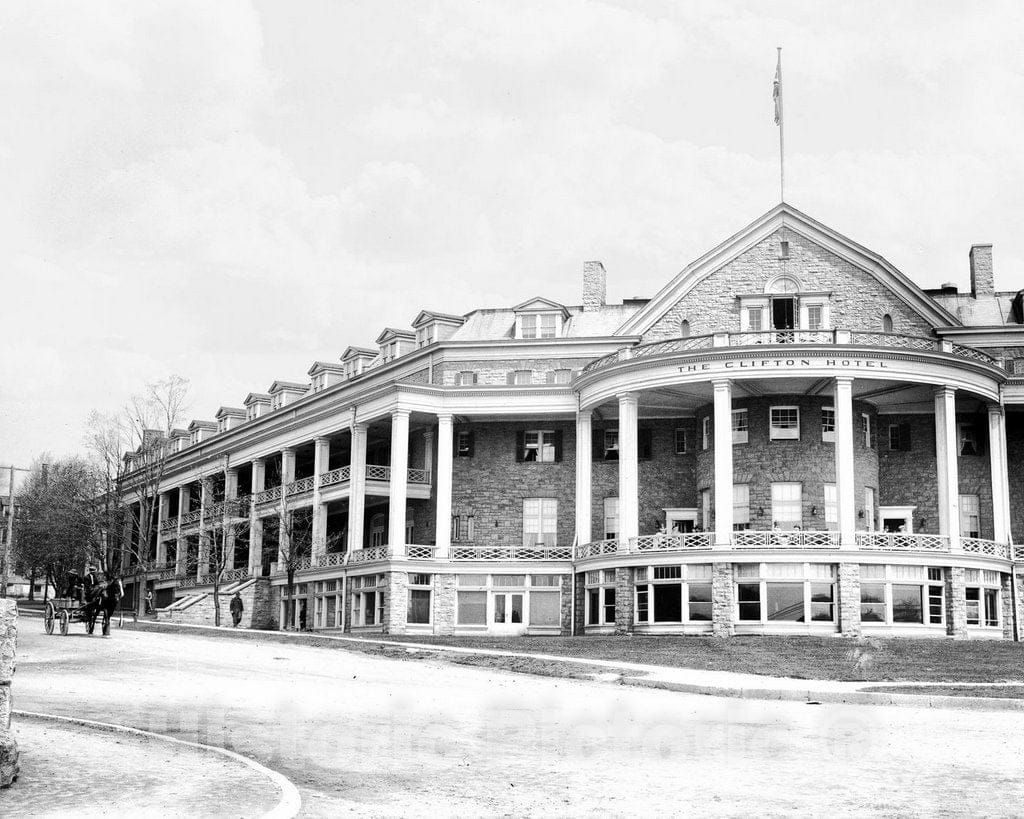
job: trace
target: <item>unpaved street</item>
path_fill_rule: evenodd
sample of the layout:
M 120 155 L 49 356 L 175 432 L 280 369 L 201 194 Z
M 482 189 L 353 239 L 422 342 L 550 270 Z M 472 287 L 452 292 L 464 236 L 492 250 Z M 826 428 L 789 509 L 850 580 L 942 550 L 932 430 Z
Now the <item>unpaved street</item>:
M 696 696 L 603 684 L 515 675 L 424 660 L 392 660 L 341 651 L 273 643 L 115 630 L 113 638 L 45 636 L 40 619 L 22 618 L 14 692 L 16 708 L 110 721 L 229 747 L 285 773 L 302 791 L 304 815 L 517 814 L 631 814 L 641 811 L 722 815 L 858 813 L 957 815 L 970 813 L 1014 815 L 1024 812 L 1024 779 L 1020 776 L 1024 731 L 1024 713 L 770 703 Z M 212 813 L 232 813 L 226 805 L 210 807 Z

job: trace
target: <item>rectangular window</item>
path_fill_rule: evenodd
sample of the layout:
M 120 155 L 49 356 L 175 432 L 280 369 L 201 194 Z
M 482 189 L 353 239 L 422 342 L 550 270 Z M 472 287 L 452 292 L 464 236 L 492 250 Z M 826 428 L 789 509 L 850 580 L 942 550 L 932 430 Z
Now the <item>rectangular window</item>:
M 911 451 L 911 445 L 910 427 L 906 424 L 890 424 L 888 427 L 888 442 L 890 451 Z
M 609 540 L 617 538 L 619 529 L 619 505 L 617 497 L 604 498 L 604 539 Z
M 537 338 L 538 332 L 538 326 L 537 315 L 533 314 L 521 315 L 521 337 L 525 339 L 530 339 Z
M 977 432 L 975 425 L 971 423 L 957 423 L 958 439 L 958 454 L 962 456 L 976 456 L 980 455 L 980 450 Z
M 737 593 L 740 621 L 761 621 L 760 589 L 760 583 L 739 583 L 737 587 Z
M 885 583 L 865 583 L 861 583 L 861 614 L 860 618 L 862 622 L 885 622 Z
M 472 386 L 477 384 L 477 373 L 473 371 L 461 371 L 456 374 L 456 386 Z
M 976 538 L 980 538 L 980 528 L 979 497 L 976 495 L 959 495 L 959 502 L 960 526 L 960 533 L 962 537 Z
M 682 622 L 682 583 L 662 583 L 652 585 L 654 622 Z
M 456 457 L 473 457 L 473 438 L 471 430 L 459 430 L 456 434 Z
M 687 430 L 684 428 L 676 428 L 674 434 L 675 450 L 675 454 L 687 454 Z
M 704 531 L 710 531 L 711 509 L 711 489 L 702 489 L 700 492 L 701 510 L 700 508 L 701 520 L 701 526 Z
M 996 589 L 984 589 L 984 609 L 985 625 L 994 627 L 999 625 L 999 591 Z
M 702 418 L 702 449 L 707 451 L 710 447 L 711 427 L 711 416 L 706 416 Z
M 553 314 L 545 314 L 540 316 L 540 338 L 554 338 L 556 335 L 556 326 L 557 316 Z
M 572 369 L 558 369 L 554 371 L 554 384 L 567 384 L 571 383 L 572 377 Z
M 834 584 L 812 583 L 810 588 L 811 596 L 811 621 L 834 621 Z
M 824 518 L 827 529 L 835 529 L 838 525 L 838 506 L 836 485 L 831 483 L 826 483 L 823 485 L 824 491 Z
M 453 515 L 451 518 L 451 537 L 453 541 L 457 541 L 461 540 L 462 532 L 461 519 L 459 515 Z
M 462 625 L 486 625 L 486 615 L 487 593 L 483 591 L 458 591 L 457 596 L 457 611 L 458 623 Z
M 552 498 L 528 498 L 523 500 L 523 547 L 534 547 L 539 545 L 553 547 L 557 545 L 557 500 Z
M 803 582 L 795 583 L 786 583 L 772 582 L 766 584 L 767 620 L 775 621 L 804 622 L 804 586 Z
M 618 434 L 618 429 L 604 430 L 604 460 L 617 460 L 619 447 Z
M 875 489 L 871 487 L 865 487 L 864 494 L 864 518 L 867 531 L 874 531 L 876 518 L 875 511 Z
M 531 385 L 533 380 L 533 370 L 516 370 L 513 374 L 512 384 L 517 385 Z
M 523 433 L 523 447 L 521 460 L 525 462 L 556 462 L 556 435 L 554 431 L 548 430 L 528 430 Z
M 732 411 L 732 444 L 744 444 L 748 442 L 748 409 L 738 409 Z
M 866 413 L 861 413 L 861 421 L 863 445 L 866 448 L 872 448 L 874 443 L 873 438 L 873 432 L 871 416 Z
M 712 621 L 712 585 L 708 583 L 689 583 L 687 587 L 688 603 L 688 620 L 693 621 L 708 622 Z
M 783 530 L 791 530 L 802 524 L 802 484 L 797 482 L 771 483 L 772 503 L 772 514 L 773 526 Z
M 734 530 L 744 530 L 749 528 L 750 520 L 749 497 L 749 485 L 745 484 L 734 484 L 733 489 L 733 526 Z
M 807 330 L 820 330 L 823 326 L 823 306 L 819 304 L 813 304 L 807 306 Z
M 748 330 L 751 332 L 761 332 L 763 329 L 763 308 L 759 307 L 748 308 Z
M 556 592 L 543 592 L 531 591 L 529 601 L 529 624 L 533 626 L 559 626 L 561 622 L 560 594 Z
M 408 624 L 430 624 L 431 599 L 431 591 L 428 589 L 421 589 L 411 588 L 409 592 L 407 619 Z
M 892 606 L 894 623 L 923 623 L 923 587 L 919 585 L 894 584 L 892 586 Z
M 770 439 L 775 440 L 784 440 L 799 439 L 799 408 L 794 406 L 770 407 Z
M 833 407 L 822 407 L 822 442 L 835 442 L 835 437 L 836 424 L 835 417 L 835 411 Z

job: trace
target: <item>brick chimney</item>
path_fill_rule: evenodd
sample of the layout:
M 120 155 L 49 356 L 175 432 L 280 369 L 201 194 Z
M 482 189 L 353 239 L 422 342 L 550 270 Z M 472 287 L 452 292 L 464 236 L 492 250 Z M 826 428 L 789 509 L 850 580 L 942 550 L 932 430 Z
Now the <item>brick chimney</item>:
M 583 284 L 583 311 L 590 311 L 598 310 L 606 305 L 606 271 L 601 261 L 588 261 L 584 263 Z
M 994 277 L 991 244 L 977 245 L 971 247 L 969 255 L 970 265 L 971 291 L 973 297 L 994 295 Z

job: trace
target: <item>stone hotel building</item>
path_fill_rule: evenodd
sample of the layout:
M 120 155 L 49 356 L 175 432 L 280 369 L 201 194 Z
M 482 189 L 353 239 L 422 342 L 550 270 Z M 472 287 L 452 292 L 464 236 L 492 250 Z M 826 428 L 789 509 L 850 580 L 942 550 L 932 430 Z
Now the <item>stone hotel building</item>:
M 783 203 L 681 270 L 653 297 L 608 304 L 602 263 L 584 263 L 581 305 L 564 305 L 537 295 L 517 305 L 454 315 L 423 309 L 406 328 L 384 328 L 373 347 L 350 346 L 337 361 L 314 362 L 303 382 L 278 381 L 157 442 L 167 455 L 147 582 L 167 618 L 211 619 L 211 547 L 223 533 L 228 553 L 220 591 L 242 593 L 245 626 L 417 634 L 823 634 L 1019 639 L 1024 631 L 1024 548 L 1012 544 L 1024 527 L 1024 292 L 995 291 L 991 245 L 974 245 L 969 254 L 970 288 L 921 289 L 881 256 Z M 124 459 L 129 483 L 141 452 Z M 290 565 L 293 595 L 285 592 Z

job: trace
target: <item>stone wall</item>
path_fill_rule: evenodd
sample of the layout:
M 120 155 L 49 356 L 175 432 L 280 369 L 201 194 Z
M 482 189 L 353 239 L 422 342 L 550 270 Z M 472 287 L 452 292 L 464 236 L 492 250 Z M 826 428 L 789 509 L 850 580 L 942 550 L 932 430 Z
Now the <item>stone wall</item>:
M 9 787 L 19 774 L 19 752 L 17 744 L 11 732 L 12 684 L 15 669 L 18 617 L 17 605 L 13 599 L 0 599 L 0 788 Z
M 838 568 L 838 600 L 839 630 L 842 635 L 852 637 L 861 637 L 860 601 L 860 566 L 856 563 L 839 563 Z
M 615 634 L 622 634 L 634 632 L 635 614 L 635 604 L 633 573 L 632 567 L 620 567 L 615 570 Z
M 519 370 L 532 370 L 533 374 L 531 384 L 542 385 L 552 383 L 554 371 L 566 369 L 578 371 L 592 359 L 586 358 L 525 358 L 491 359 L 464 361 L 449 361 L 436 365 L 433 370 L 433 383 L 446 386 L 455 386 L 458 372 L 471 371 L 476 374 L 477 385 L 487 385 L 496 386 L 508 384 L 509 373 Z
M 457 591 L 455 574 L 433 574 L 433 629 L 435 634 L 446 636 L 454 634 L 456 617 Z
M 967 636 L 966 610 L 966 574 L 964 568 L 955 566 L 948 569 L 946 573 L 945 601 L 946 607 L 947 633 L 957 639 L 965 639 Z
M 277 611 L 271 613 L 269 580 L 262 578 L 244 584 L 239 590 L 243 605 L 242 619 L 238 627 L 261 629 L 269 627 L 271 619 L 277 620 Z M 213 626 L 216 622 L 215 615 L 214 597 L 211 591 L 187 608 L 160 613 L 160 617 L 171 622 Z M 221 626 L 231 626 L 230 602 L 234 592 L 221 591 L 220 598 Z
M 894 333 L 923 336 L 932 335 L 932 327 L 874 276 L 787 228 L 780 228 L 771 235 L 695 284 L 644 336 L 644 342 L 678 336 L 681 321 L 689 321 L 691 335 L 740 330 L 740 303 L 730 296 L 763 293 L 769 280 L 780 274 L 790 274 L 800 279 L 805 289 L 830 293 L 831 326 L 841 328 L 882 331 L 882 315 L 891 314 Z M 780 242 L 784 240 L 789 242 L 789 258 L 780 258 Z
M 734 603 L 733 564 L 727 563 L 713 563 L 712 578 L 712 621 L 713 635 L 720 638 L 731 637 L 734 633 Z

